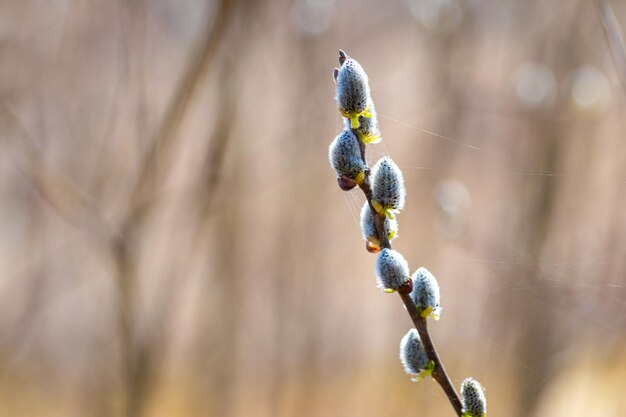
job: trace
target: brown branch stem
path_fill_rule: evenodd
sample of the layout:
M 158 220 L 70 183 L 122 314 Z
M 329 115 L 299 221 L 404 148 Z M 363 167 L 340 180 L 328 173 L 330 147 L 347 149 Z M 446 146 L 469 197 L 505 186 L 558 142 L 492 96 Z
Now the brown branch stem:
M 447 396 L 452 406 L 459 417 L 462 417 L 462 406 L 460 398 L 446 371 L 437 351 L 433 341 L 429 333 L 427 325 L 427 319 L 421 317 L 409 294 L 403 294 L 398 292 L 415 327 L 419 334 L 429 359 L 433 361 L 435 366 L 432 376 L 439 384 Z M 372 204 L 372 193 L 369 178 L 369 171 L 367 171 L 364 180 L 359 186 L 363 192 L 374 216 L 377 231 L 381 244 L 383 248 L 391 249 L 391 245 L 384 230 L 384 217 L 377 213 Z M 365 154 L 365 144 L 359 139 L 362 160 L 367 164 Z M 358 130 L 353 129 L 354 136 L 359 138 Z
M 428 330 L 427 323 L 427 319 L 421 317 L 409 294 L 399 294 L 414 325 L 418 332 L 428 356 L 435 364 L 435 367 L 432 376 L 439 384 L 444 391 L 458 416 L 462 416 L 462 405 L 458 394 L 448 375 L 436 349 Z

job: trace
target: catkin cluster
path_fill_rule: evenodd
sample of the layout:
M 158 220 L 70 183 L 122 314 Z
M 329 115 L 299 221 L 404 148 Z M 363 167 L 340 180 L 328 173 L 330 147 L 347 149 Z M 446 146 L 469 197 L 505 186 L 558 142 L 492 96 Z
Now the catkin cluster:
M 365 145 L 382 141 L 367 75 L 360 64 L 341 50 L 339 56 L 339 66 L 333 73 L 336 85 L 336 99 L 339 111 L 344 119 L 344 128 L 329 146 L 329 161 L 337 176 L 338 185 L 346 192 L 357 186 L 361 187 L 368 198 L 361 211 L 360 222 L 363 239 L 369 252 L 378 253 L 375 265 L 376 285 L 383 291 L 389 293 L 396 291 L 409 296 L 422 318 L 439 319 L 441 312 L 439 285 L 433 274 L 423 267 L 419 268 L 411 275 L 408 262 L 402 254 L 390 248 L 389 242 L 398 236 L 398 222 L 396 216 L 404 207 L 406 193 L 402 172 L 390 157 L 384 157 L 377 161 L 370 171 L 365 158 Z M 417 380 L 432 374 L 436 365 L 428 356 L 419 334 L 415 329 L 411 329 L 402 339 L 400 346 L 400 359 L 405 371 Z M 461 391 L 464 417 L 483 417 L 486 413 L 486 401 L 481 385 L 471 377 L 462 382 Z

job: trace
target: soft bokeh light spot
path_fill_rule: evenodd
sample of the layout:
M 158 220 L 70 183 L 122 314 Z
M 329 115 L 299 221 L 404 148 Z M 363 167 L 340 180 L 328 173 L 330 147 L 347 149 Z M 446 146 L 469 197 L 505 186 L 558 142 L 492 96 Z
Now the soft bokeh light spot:
M 319 35 L 327 31 L 332 21 L 335 2 L 334 0 L 295 0 L 289 11 L 289 18 L 292 25 L 299 31 L 306 35 L 313 36 Z
M 452 32 L 458 28 L 462 19 L 462 10 L 457 0 L 405 0 L 405 3 L 415 18 L 421 22 L 427 29 L 436 32 L 441 32 L 445 33 Z
M 595 67 L 588 65 L 584 65 L 572 71 L 566 78 L 566 82 L 570 88 L 570 93 L 572 101 L 579 110 L 595 112 L 604 110 L 608 106 L 611 99 L 611 91 L 609 83 L 604 73 Z
M 436 185 L 433 192 L 433 196 L 439 210 L 439 214 L 438 223 L 443 233 L 451 237 L 459 236 L 465 229 L 467 220 L 466 217 L 467 211 L 470 207 L 471 203 L 471 196 L 465 185 L 460 181 L 453 179 L 449 179 L 440 182 Z
M 553 72 L 546 64 L 539 62 L 526 62 L 517 68 L 514 72 L 511 78 L 515 94 L 521 105 L 528 108 L 545 107 L 552 104 L 556 94 L 556 81 Z

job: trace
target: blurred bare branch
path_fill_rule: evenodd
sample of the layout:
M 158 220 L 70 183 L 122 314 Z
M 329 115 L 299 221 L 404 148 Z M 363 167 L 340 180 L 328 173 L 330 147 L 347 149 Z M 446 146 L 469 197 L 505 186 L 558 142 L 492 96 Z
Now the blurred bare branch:
M 179 128 L 194 96 L 198 93 L 207 77 L 216 52 L 227 27 L 234 4 L 234 0 L 221 0 L 218 4 L 216 12 L 207 20 L 198 48 L 194 47 L 186 69 L 176 88 L 157 131 L 156 139 L 151 145 L 141 166 L 140 174 L 131 196 L 129 207 L 129 216 L 124 220 L 123 231 L 126 240 L 119 242 L 114 251 L 117 265 L 117 276 L 120 300 L 119 323 L 123 354 L 122 369 L 126 377 L 126 416 L 137 417 L 143 414 L 145 402 L 149 396 L 149 391 L 156 381 L 158 361 L 164 348 L 157 343 L 158 339 L 145 340 L 138 337 L 136 319 L 133 315 L 136 308 L 134 304 L 138 298 L 138 281 L 136 261 L 138 247 L 141 243 L 141 224 L 147 219 L 149 209 L 154 206 L 156 196 L 170 168 L 177 151 Z M 162 314 L 155 315 L 157 320 L 165 320 L 164 314 L 173 312 L 167 305 L 160 309 Z
M 219 0 L 216 13 L 210 16 L 206 25 L 198 46 L 193 48 L 185 72 L 178 83 L 170 100 L 156 132 L 156 137 L 145 156 L 140 174 L 133 193 L 133 200 L 130 205 L 131 213 L 144 208 L 146 204 L 150 204 L 167 171 L 176 152 L 178 130 L 192 100 L 199 90 L 207 76 L 221 40 L 227 27 L 236 0 Z
M 608 42 L 613 60 L 616 66 L 619 78 L 625 93 L 626 93 L 626 48 L 624 44 L 622 32 L 619 24 L 611 7 L 606 0 L 595 0 L 594 3 L 596 7 L 603 31 Z
M 93 199 L 85 192 L 66 174 L 46 161 L 40 148 L 35 140 L 8 103 L 4 103 L 3 114 L 21 134 L 21 140 L 13 142 L 18 151 L 13 153 L 17 166 L 32 184 L 42 198 L 65 220 L 76 227 L 85 231 L 89 236 L 98 238 L 100 244 L 107 246 L 110 241 L 119 239 L 121 235 L 118 229 L 103 217 Z

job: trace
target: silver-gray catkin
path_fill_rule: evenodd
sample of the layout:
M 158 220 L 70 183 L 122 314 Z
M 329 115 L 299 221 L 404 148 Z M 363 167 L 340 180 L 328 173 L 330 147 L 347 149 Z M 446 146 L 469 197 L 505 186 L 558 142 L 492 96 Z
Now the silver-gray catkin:
M 341 110 L 353 114 L 363 113 L 366 110 L 370 100 L 370 90 L 367 75 L 360 64 L 355 60 L 348 57 L 340 67 L 337 75 L 336 84 L 336 99 Z
M 470 417 L 482 417 L 486 415 L 487 409 L 486 399 L 483 388 L 478 381 L 470 377 L 465 379 L 462 383 L 460 393 L 461 393 L 462 407 L 464 415 L 466 414 Z
M 400 210 L 404 207 L 406 194 L 402 172 L 390 157 L 383 157 L 373 166 L 371 175 L 372 181 L 372 199 L 377 202 L 386 210 L 396 211 Z
M 345 176 L 354 179 L 365 170 L 366 166 L 362 159 L 359 146 L 358 140 L 354 135 L 350 129 L 344 129 L 334 140 L 329 147 L 329 161 L 338 176 Z
M 440 304 L 440 289 L 437 281 L 430 271 L 423 267 L 419 267 L 412 276 L 413 288 L 410 295 L 419 312 L 421 312 L 427 309 L 431 309 L 433 317 L 438 318 L 441 309 Z
M 380 288 L 387 291 L 395 291 L 404 285 L 409 278 L 409 267 L 407 262 L 403 256 L 398 252 L 392 249 L 384 248 L 379 254 L 376 261 L 376 274 L 378 286 Z
M 400 345 L 400 359 L 406 373 L 412 375 L 418 374 L 427 368 L 429 360 L 422 342 L 417 331 L 415 329 L 411 329 L 402 339 Z

